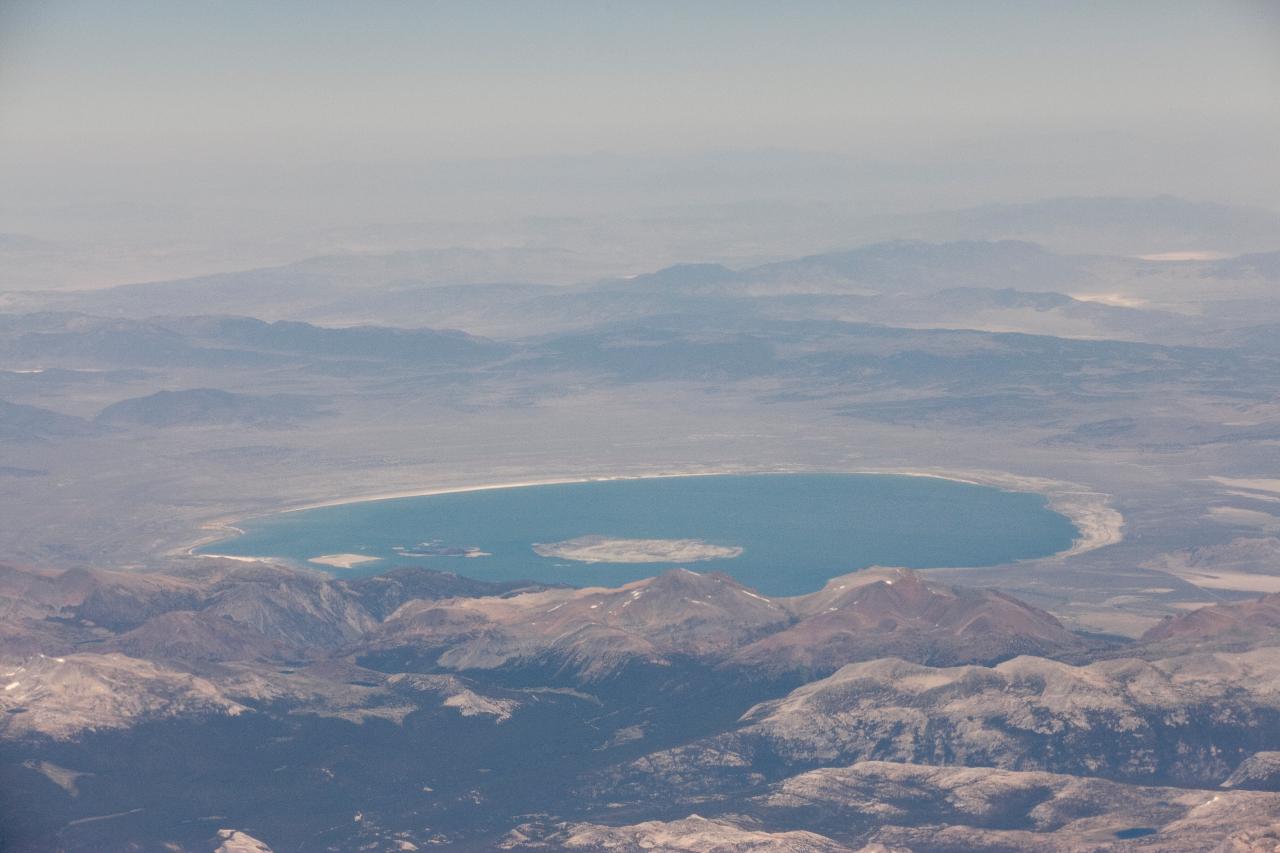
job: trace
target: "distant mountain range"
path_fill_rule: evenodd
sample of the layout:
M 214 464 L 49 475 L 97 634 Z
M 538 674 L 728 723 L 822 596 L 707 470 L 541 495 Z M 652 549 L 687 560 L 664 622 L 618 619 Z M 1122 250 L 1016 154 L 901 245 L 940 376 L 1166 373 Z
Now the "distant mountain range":
M 510 339 L 583 328 L 610 322 L 713 313 L 721 317 L 840 319 L 922 327 L 966 328 L 1177 343 L 1209 343 L 1226 329 L 1280 322 L 1268 298 L 1277 279 L 1277 252 L 1221 259 L 1157 260 L 1101 255 L 1059 254 L 1022 240 L 971 240 L 943 243 L 898 240 L 736 269 L 716 264 L 682 264 L 635 276 L 562 286 L 403 273 L 399 255 L 354 255 L 200 278 L 68 293 L 10 294 L 9 310 L 52 310 L 144 319 L 159 315 L 239 315 L 349 326 L 354 323 L 465 329 L 473 333 Z
M 1148 416 L 1140 420 L 1103 416 L 1105 402 L 1126 402 L 1136 390 L 1181 387 L 1198 394 L 1220 394 L 1231 379 L 1233 405 L 1248 399 L 1262 406 L 1280 386 L 1280 370 L 1266 336 L 1244 337 L 1227 348 L 940 328 L 912 328 L 806 317 L 808 309 L 792 304 L 796 319 L 766 318 L 754 312 L 693 312 L 593 323 L 583 329 L 502 342 L 454 331 L 380 326 L 322 327 L 300 322 L 217 316 L 152 317 L 141 321 L 61 312 L 0 316 L 0 358 L 18 370 L 0 374 L 6 396 L 13 395 L 2 440 L 93 435 L 102 425 L 251 424 L 300 422 L 366 399 L 405 398 L 436 389 L 457 406 L 476 400 L 528 401 L 569 383 L 613 387 L 656 382 L 753 383 L 764 403 L 800 394 L 827 400 L 832 412 L 876 422 L 973 424 L 993 419 L 1045 426 L 1044 446 L 1135 446 L 1164 448 L 1275 440 L 1280 433 L 1267 419 L 1229 425 Z M 1096 325 L 1090 312 L 1127 316 L 1133 309 L 1095 305 L 1049 294 L 954 290 L 920 298 L 913 311 L 983 305 L 1000 314 L 1042 315 L 1055 311 L 1074 312 L 1074 322 Z M 52 395 L 91 381 L 99 404 L 97 424 L 79 423 L 41 405 Z M 304 392 L 283 396 L 264 380 L 285 377 Z M 176 384 L 193 371 L 207 371 L 196 388 Z M 1066 417 L 1073 400 L 1090 400 L 1090 410 Z M 781 398 L 760 382 L 786 382 Z
M 94 433 L 93 424 L 81 418 L 62 414 L 38 407 L 12 403 L 0 400 L 0 441 L 22 441 L 43 440 L 90 435 Z
M 232 237 L 220 226 L 205 232 L 180 227 L 181 236 L 166 233 L 174 220 L 187 221 L 191 213 L 168 206 L 93 206 L 76 211 L 66 207 L 48 224 L 59 231 L 79 214 L 86 218 L 80 233 L 100 233 L 105 219 L 120 236 L 108 246 L 66 236 L 43 238 L 39 222 L 27 225 L 28 233 L 0 234 L 0 291 L 81 288 L 234 272 L 237 258 L 244 267 L 279 267 L 306 258 L 293 272 L 309 275 L 312 286 L 350 274 L 349 286 L 414 279 L 434 284 L 511 281 L 564 284 L 643 269 L 637 264 L 702 259 L 740 267 L 782 258 L 897 239 L 943 242 L 966 240 L 1026 240 L 1058 251 L 1130 256 L 1207 251 L 1227 255 L 1275 250 L 1280 244 L 1280 214 L 1273 210 L 1159 196 L 1058 198 L 889 216 L 854 202 L 757 201 L 629 207 L 626 212 L 585 216 L 523 216 L 500 221 L 409 221 L 298 230 L 294 223 L 247 229 Z M 699 169 L 654 179 L 688 184 L 719 172 L 719 164 L 704 163 Z M 783 183 L 772 198 L 783 198 L 795 188 Z M 563 179 L 581 181 L 584 173 L 570 172 Z M 760 180 L 759 169 L 749 172 L 751 182 Z
M 303 395 L 292 394 L 260 395 L 237 394 L 216 389 L 203 388 L 177 391 L 160 391 L 148 396 L 123 400 L 107 407 L 94 419 L 97 424 L 121 427 L 130 426 L 167 427 L 187 425 L 225 425 L 229 424 L 282 425 L 315 417 L 323 413 L 322 401 Z

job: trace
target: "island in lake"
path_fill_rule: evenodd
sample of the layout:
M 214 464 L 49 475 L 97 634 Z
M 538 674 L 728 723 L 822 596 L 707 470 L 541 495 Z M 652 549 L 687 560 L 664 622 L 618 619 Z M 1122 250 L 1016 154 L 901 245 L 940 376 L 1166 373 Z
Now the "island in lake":
M 341 569 L 349 569 L 365 563 L 378 561 L 380 557 L 349 553 L 339 553 L 314 557 L 309 559 L 310 563 Z
M 419 544 L 412 549 L 401 546 L 392 547 L 397 556 L 418 558 L 423 557 L 459 557 L 474 558 L 492 556 L 490 553 L 473 546 L 462 547 L 445 545 L 439 540 L 430 540 Z
M 532 547 L 538 555 L 588 563 L 686 563 L 739 557 L 744 551 L 742 547 L 711 544 L 698 539 L 639 539 L 615 538 L 597 535 L 589 535 L 553 543 L 535 543 Z

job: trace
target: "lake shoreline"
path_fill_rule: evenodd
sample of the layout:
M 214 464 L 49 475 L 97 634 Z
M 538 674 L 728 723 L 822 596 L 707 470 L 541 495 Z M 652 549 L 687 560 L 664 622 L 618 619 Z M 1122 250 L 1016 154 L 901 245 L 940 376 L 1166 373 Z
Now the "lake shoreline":
M 1121 542 L 1124 537 L 1124 518 L 1111 504 L 1111 496 L 1076 483 L 997 471 L 920 468 L 839 470 L 794 468 L 776 469 L 729 469 L 710 471 L 680 471 L 586 477 L 554 477 L 505 482 L 407 490 L 319 501 L 266 513 L 258 513 L 206 524 L 204 529 L 217 531 L 178 551 L 186 556 L 262 562 L 280 562 L 281 558 L 195 553 L 202 547 L 244 532 L 237 525 L 254 518 L 301 512 L 320 508 L 422 497 L 541 486 L 641 480 L 748 475 L 826 474 L 922 477 L 996 488 L 1006 491 L 1038 494 L 1046 497 L 1046 507 L 1070 520 L 1078 533 L 1070 548 L 1045 556 L 1016 561 L 1066 559 Z

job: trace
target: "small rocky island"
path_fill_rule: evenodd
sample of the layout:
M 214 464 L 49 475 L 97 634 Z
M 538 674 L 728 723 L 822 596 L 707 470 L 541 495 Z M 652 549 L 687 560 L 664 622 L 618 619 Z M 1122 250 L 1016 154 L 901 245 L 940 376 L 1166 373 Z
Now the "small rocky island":
M 615 538 L 598 535 L 589 535 L 553 543 L 536 543 L 531 547 L 539 556 L 560 558 L 584 563 L 687 563 L 739 557 L 743 552 L 743 548 L 709 543 L 696 539 L 635 539 Z
M 484 551 L 477 547 L 471 546 L 462 547 L 445 545 L 439 540 L 432 540 L 420 543 L 412 549 L 402 546 L 395 546 L 392 550 L 396 552 L 397 556 L 421 558 L 426 557 L 461 557 L 472 558 L 492 556 L 489 552 Z

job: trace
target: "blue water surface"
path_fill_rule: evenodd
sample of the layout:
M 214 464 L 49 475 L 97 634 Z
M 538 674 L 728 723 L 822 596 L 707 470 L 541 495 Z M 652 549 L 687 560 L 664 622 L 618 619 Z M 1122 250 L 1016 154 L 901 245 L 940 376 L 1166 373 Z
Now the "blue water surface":
M 200 552 L 278 558 L 303 563 L 318 556 L 351 552 L 380 558 L 350 570 L 331 570 L 338 576 L 372 575 L 399 566 L 418 565 L 487 580 L 527 579 L 578 585 L 615 585 L 654 575 L 678 564 L 624 564 L 584 563 L 537 555 L 531 546 L 593 535 L 621 538 L 692 539 L 744 549 L 740 556 L 682 564 L 696 571 L 721 571 L 769 595 L 792 595 L 815 591 L 829 578 L 875 564 L 916 568 L 983 566 L 1048 555 L 1069 548 L 1078 531 L 1068 519 L 1047 508 L 1044 496 L 925 477 L 848 474 L 760 474 L 660 478 L 530 486 L 363 502 L 266 516 L 241 523 L 244 534 L 205 546 Z M 486 552 L 489 556 L 461 557 L 468 548 Z

